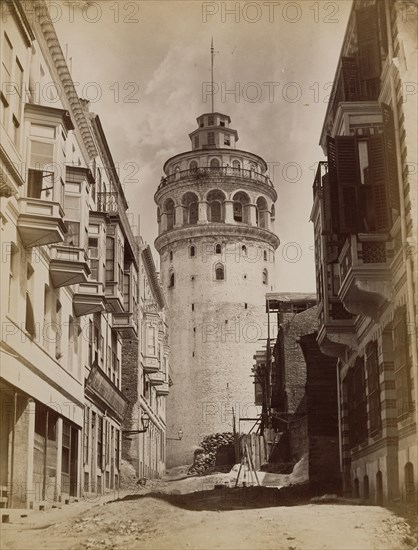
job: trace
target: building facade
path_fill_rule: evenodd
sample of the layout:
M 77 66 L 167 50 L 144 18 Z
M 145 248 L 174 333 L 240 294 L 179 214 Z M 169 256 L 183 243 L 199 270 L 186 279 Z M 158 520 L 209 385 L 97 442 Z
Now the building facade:
M 298 462 L 299 472 L 303 471 L 313 490 L 334 492 L 340 488 L 340 476 L 336 369 L 337 359 L 322 354 L 316 341 L 317 329 L 317 317 L 316 296 L 311 294 L 291 293 L 267 293 L 266 298 L 268 313 L 271 324 L 277 314 L 277 336 L 270 340 L 270 353 L 265 349 L 258 352 L 254 357 L 255 361 L 254 370 L 256 394 L 256 403 L 263 406 L 263 416 L 262 431 L 266 434 L 269 446 L 268 461 L 279 471 L 289 474 Z
M 277 194 L 266 173 L 267 165 L 262 158 L 252 153 L 237 149 L 238 134 L 230 125 L 230 118 L 220 113 L 207 113 L 197 118 L 198 128 L 189 135 L 193 149 L 170 158 L 164 165 L 165 174 L 155 194 L 159 231 L 155 244 L 161 260 L 161 281 L 167 296 L 170 337 L 171 364 L 175 382 L 167 402 L 168 430 L 174 434 L 182 428 L 183 441 L 170 441 L 167 461 L 169 466 L 192 464 L 194 451 L 205 435 L 232 430 L 232 408 L 242 417 L 255 415 L 251 375 L 251 359 L 266 331 L 263 294 L 274 285 L 275 251 L 280 241 L 273 231 Z
M 0 390 L 2 406 L 0 476 L 0 507 L 31 507 L 55 501 L 68 502 L 83 495 L 99 494 L 119 488 L 121 472 L 122 437 L 130 404 L 124 385 L 122 362 L 128 348 L 143 345 L 140 335 L 145 318 L 140 302 L 145 282 L 139 277 L 145 263 L 161 308 L 164 302 L 158 293 L 155 270 L 153 274 L 149 256 L 133 233 L 127 210 L 128 206 L 99 117 L 89 111 L 88 102 L 78 98 L 45 1 L 23 2 L 13 0 L 2 4 L 1 59 L 2 63 L 0 173 L 1 229 L 1 367 Z M 163 469 L 164 452 L 157 455 L 153 452 L 149 475 L 155 475 Z M 164 450 L 160 416 L 156 417 L 150 431 Z M 137 351 L 137 361 L 129 363 L 128 370 L 143 373 Z M 155 334 L 164 342 L 166 326 Z M 167 357 L 167 347 L 161 355 Z
M 139 240 L 138 245 L 140 250 L 139 265 L 139 325 L 141 329 L 140 341 L 132 340 L 123 347 L 123 365 L 122 372 L 124 392 L 128 399 L 129 403 L 124 422 L 123 458 L 129 462 L 134 469 L 137 477 L 146 478 L 160 477 L 165 473 L 166 413 L 166 399 L 173 382 L 170 373 L 168 337 L 168 328 L 166 320 L 166 305 L 165 298 L 154 263 L 150 247 Z M 143 431 L 143 420 L 146 415 L 149 423 L 148 429 Z M 140 430 L 140 433 L 127 433 L 135 430 Z
M 353 5 L 339 60 L 330 102 L 327 109 L 320 143 L 327 157 L 327 162 L 320 162 L 314 184 L 314 204 L 311 218 L 314 224 L 319 317 L 318 343 L 323 352 L 339 359 L 339 391 L 341 423 L 340 437 L 345 491 L 377 503 L 385 503 L 397 498 L 407 501 L 415 501 L 417 493 L 417 396 L 418 386 L 417 363 L 417 267 L 416 254 L 417 232 L 417 103 L 410 94 L 410 82 L 417 83 L 417 3 L 405 1 L 372 1 L 356 0 Z

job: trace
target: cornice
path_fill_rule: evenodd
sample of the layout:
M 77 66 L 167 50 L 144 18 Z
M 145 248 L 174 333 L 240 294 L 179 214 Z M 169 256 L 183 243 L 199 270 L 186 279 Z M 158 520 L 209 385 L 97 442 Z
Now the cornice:
M 213 237 L 220 238 L 224 236 L 237 238 L 242 237 L 267 243 L 277 249 L 280 243 L 279 237 L 271 231 L 259 227 L 243 224 L 209 223 L 207 224 L 191 225 L 167 231 L 157 237 L 154 244 L 159 253 L 165 247 L 179 241 L 187 241 L 192 238 L 207 237 Z
M 255 193 L 266 195 L 276 204 L 278 197 L 275 187 L 259 182 L 257 182 L 249 178 L 237 178 L 220 176 L 206 179 L 198 183 L 193 180 L 181 180 L 173 182 L 156 190 L 154 197 L 154 202 L 158 205 L 159 201 L 164 201 L 166 194 L 169 198 L 171 193 L 176 193 L 183 188 L 195 192 L 198 185 L 206 185 L 207 189 L 219 189 L 224 190 L 223 185 L 233 185 L 234 189 L 231 193 L 231 198 L 225 200 L 232 200 L 232 196 L 239 191 L 252 191 Z
M 204 148 L 206 149 L 201 149 L 185 151 L 177 154 L 171 157 L 165 162 L 163 166 L 163 170 L 167 175 L 166 170 L 168 163 L 178 160 L 182 157 L 191 157 L 195 156 L 227 154 L 234 155 L 232 154 L 236 153 L 238 157 L 241 154 L 248 155 L 248 156 L 258 160 L 262 165 L 263 169 L 263 173 L 268 170 L 267 164 L 265 160 L 257 154 L 247 151 L 239 149 L 231 148 Z
M 92 160 L 98 154 L 87 118 L 79 98 L 63 53 L 53 24 L 50 18 L 47 5 L 45 0 L 34 0 L 34 5 L 39 23 L 40 28 L 54 66 L 62 85 L 64 91 L 70 105 L 71 113 L 75 119 L 76 125 L 79 130 L 89 156 Z
M 99 116 L 97 115 L 92 115 L 91 120 L 93 131 L 96 137 L 98 147 L 99 147 L 101 156 L 105 160 L 104 167 L 110 176 L 109 179 L 113 180 L 114 187 L 120 195 L 126 210 L 128 209 L 128 204 L 118 175 L 116 170 L 115 165 Z
M 43 120 L 48 119 L 52 119 L 57 122 L 63 125 L 67 132 L 70 130 L 74 130 L 74 126 L 69 113 L 67 110 L 63 109 L 56 108 L 48 106 L 30 103 L 25 103 L 25 114 L 28 114 L 36 116 L 41 116 Z

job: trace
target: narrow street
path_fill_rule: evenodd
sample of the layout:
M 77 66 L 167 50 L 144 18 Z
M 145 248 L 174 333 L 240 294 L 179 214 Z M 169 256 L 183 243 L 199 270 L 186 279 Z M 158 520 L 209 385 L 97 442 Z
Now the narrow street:
M 344 504 L 315 504 L 301 497 L 298 502 L 285 499 L 285 505 L 277 505 L 277 489 L 262 488 L 262 495 L 254 493 L 258 488 L 214 490 L 201 478 L 171 482 L 154 482 L 151 488 L 124 492 L 118 500 L 92 503 L 83 501 L 43 512 L 34 512 L 26 517 L 2 525 L 1 548 L 19 550 L 40 549 L 83 550 L 168 549 L 274 549 L 295 550 L 324 548 L 332 550 L 411 549 L 416 545 L 406 522 L 382 507 Z

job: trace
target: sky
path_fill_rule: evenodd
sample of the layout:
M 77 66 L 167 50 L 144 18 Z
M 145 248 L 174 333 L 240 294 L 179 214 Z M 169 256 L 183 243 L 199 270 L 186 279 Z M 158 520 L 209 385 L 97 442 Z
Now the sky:
M 325 158 L 318 144 L 331 87 L 351 7 L 351 0 L 321 1 L 228 1 L 138 0 L 48 1 L 51 15 L 80 97 L 90 100 L 90 110 L 99 115 L 134 219 L 140 218 L 140 234 L 152 246 L 157 235 L 156 208 L 153 197 L 163 173 L 162 168 L 168 157 L 191 149 L 188 134 L 197 128 L 196 117 L 211 110 L 210 97 L 206 92 L 210 78 L 210 43 L 213 36 L 215 55 L 214 64 L 215 110 L 231 116 L 231 125 L 239 134 L 238 148 L 256 153 L 267 161 L 271 178 L 277 191 L 275 230 L 281 241 L 276 257 L 277 274 L 276 291 L 315 292 L 313 238 L 313 226 L 309 219 L 313 201 L 312 190 L 315 163 Z M 154 257 L 158 266 L 158 254 L 154 251 Z

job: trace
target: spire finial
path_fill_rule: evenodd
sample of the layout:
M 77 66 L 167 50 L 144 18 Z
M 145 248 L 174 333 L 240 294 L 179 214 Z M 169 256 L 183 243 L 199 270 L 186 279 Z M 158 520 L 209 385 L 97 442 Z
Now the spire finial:
M 211 50 L 210 48 L 211 56 L 211 105 L 212 113 L 214 113 L 214 50 L 213 41 L 213 37 L 212 35 L 211 42 Z

